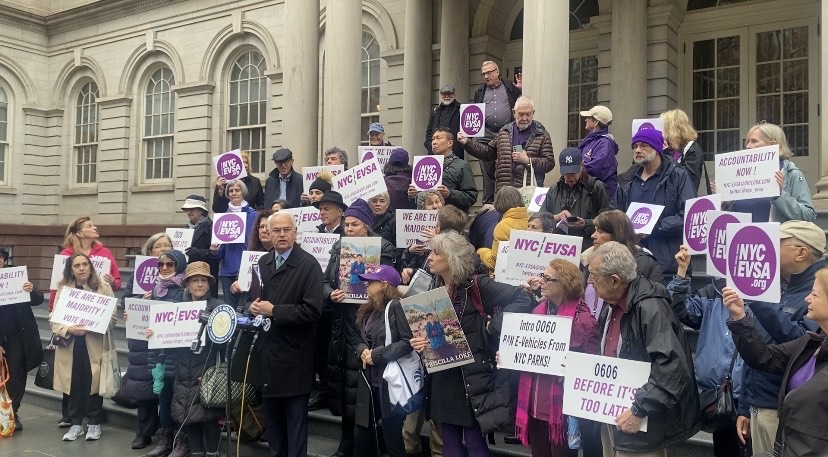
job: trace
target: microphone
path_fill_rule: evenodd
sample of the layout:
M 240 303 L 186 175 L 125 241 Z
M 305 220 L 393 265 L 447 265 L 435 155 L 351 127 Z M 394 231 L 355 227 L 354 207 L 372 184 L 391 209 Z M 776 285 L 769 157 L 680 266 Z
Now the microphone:
M 209 319 L 210 315 L 206 310 L 202 310 L 199 314 L 198 320 L 201 324 L 198 334 L 194 341 L 191 344 L 191 351 L 196 354 L 200 354 L 202 352 L 201 341 Z

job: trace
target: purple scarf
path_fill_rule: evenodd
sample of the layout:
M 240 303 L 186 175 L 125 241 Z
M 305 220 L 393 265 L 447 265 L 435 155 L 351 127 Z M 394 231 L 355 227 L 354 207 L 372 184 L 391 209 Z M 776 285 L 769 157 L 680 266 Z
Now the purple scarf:
M 563 393 L 563 383 L 553 382 L 549 394 L 550 401 L 549 422 L 549 439 L 552 444 L 559 445 L 567 443 L 566 424 L 562 415 Z M 515 423 L 516 427 L 516 433 L 525 448 L 529 446 L 528 432 L 529 412 L 528 414 L 534 374 L 523 372 L 520 376 Z M 572 300 L 561 304 L 558 308 L 556 315 L 575 318 L 579 300 Z M 547 300 L 543 299 L 538 306 L 533 309 L 532 314 L 548 315 L 547 306 Z
M 181 286 L 184 278 L 184 273 L 173 276 L 167 279 L 163 279 L 159 276 L 156 284 L 153 289 L 153 296 L 159 298 L 166 296 L 169 288 L 177 286 Z

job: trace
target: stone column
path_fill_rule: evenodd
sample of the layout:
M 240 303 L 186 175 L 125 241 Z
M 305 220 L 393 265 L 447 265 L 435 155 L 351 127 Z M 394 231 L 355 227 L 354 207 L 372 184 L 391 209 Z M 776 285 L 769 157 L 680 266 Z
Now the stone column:
M 282 60 L 284 82 L 283 89 L 283 124 L 282 143 L 293 151 L 297 169 L 303 166 L 315 166 L 319 160 L 317 131 L 319 88 L 319 0 L 286 0 L 285 11 L 285 43 L 283 47 Z
M 455 86 L 457 99 L 462 103 L 470 99 L 471 91 L 469 83 L 469 0 L 442 0 L 440 32 L 440 62 L 439 67 L 440 85 L 451 84 Z
M 172 87 L 177 96 L 176 105 L 175 185 L 174 196 L 178 208 L 188 195 L 194 194 L 203 195 L 211 200 L 213 188 L 212 151 L 212 138 L 213 124 L 212 107 L 215 84 L 207 82 L 177 84 Z M 129 219 L 137 223 L 140 219 L 130 214 Z
M 626 170 L 632 159 L 632 154 L 629 146 L 631 141 L 631 127 L 633 119 L 647 117 L 647 33 L 648 27 L 647 0 L 614 0 L 612 4 L 611 95 L 610 107 L 613 112 L 613 134 L 619 146 L 618 162 L 620 170 Z
M 127 97 L 97 99 L 100 108 L 97 185 L 98 191 L 98 216 L 96 220 L 101 224 L 107 224 L 118 225 L 126 223 L 130 161 L 129 135 L 131 120 L 131 113 L 132 99 Z
M 569 50 L 569 20 L 568 1 L 526 0 L 524 11 L 533 13 L 524 15 L 523 64 L 523 93 L 533 99 L 535 104 L 535 119 L 544 125 L 551 137 L 556 154 L 566 147 L 567 133 L 568 70 Z M 557 165 L 553 175 L 559 174 Z
M 403 147 L 412 155 L 421 155 L 425 153 L 423 145 L 424 135 L 431 106 L 431 85 L 432 63 L 431 45 L 432 29 L 432 0 L 406 0 L 404 49 L 403 92 Z
M 813 203 L 816 210 L 824 210 L 828 209 L 828 160 L 825 160 L 825 151 L 828 151 L 828 116 L 823 114 L 819 118 L 820 146 L 817 150 L 819 154 L 819 164 L 821 177 L 815 185 L 817 192 L 813 197 Z M 828 79 L 825 78 L 828 73 L 828 59 L 823 55 L 820 59 L 821 88 L 820 93 L 820 105 L 824 111 L 828 105 Z M 828 3 L 824 1 L 820 3 L 820 23 L 828 25 L 828 7 Z M 828 48 L 828 34 L 824 32 L 819 35 L 820 43 L 820 49 L 824 50 Z
M 335 145 L 347 151 L 352 164 L 357 163 L 357 150 L 361 137 L 361 107 L 362 49 L 361 3 L 350 0 L 331 0 L 327 2 L 326 21 L 325 82 L 324 116 L 323 121 L 323 149 Z

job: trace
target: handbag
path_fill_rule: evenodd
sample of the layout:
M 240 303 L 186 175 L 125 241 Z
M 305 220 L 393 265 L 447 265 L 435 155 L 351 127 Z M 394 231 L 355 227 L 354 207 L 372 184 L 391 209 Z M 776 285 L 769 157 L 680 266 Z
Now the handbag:
M 528 166 L 528 170 L 524 165 L 524 173 L 522 179 L 522 186 L 520 191 L 524 204 L 527 208 L 529 206 L 537 188 L 537 182 L 533 167 L 530 159 Z M 526 176 L 527 171 L 530 173 L 529 182 L 528 186 Z
M 56 349 L 55 340 L 55 334 L 53 334 L 52 338 L 46 348 L 44 348 L 41 362 L 36 373 L 34 382 L 37 387 L 50 390 L 54 390 L 54 376 L 55 354 Z
M 103 353 L 100 368 L 100 375 L 98 393 L 102 398 L 112 398 L 117 394 L 121 386 L 121 371 L 119 365 L 117 351 L 114 345 L 111 333 L 107 332 L 104 338 L 106 349 Z
M 216 355 L 215 364 L 207 369 L 202 377 L 199 392 L 199 399 L 203 406 L 207 408 L 224 408 L 227 403 L 227 385 L 228 373 L 227 364 L 221 361 L 220 351 L 216 351 Z M 233 381 L 231 384 L 231 395 L 232 405 L 240 405 L 242 397 L 242 392 L 244 389 L 245 401 L 255 405 L 257 397 L 256 388 L 252 385 Z
M 702 412 L 702 422 L 701 426 L 702 430 L 711 433 L 734 423 L 737 415 L 735 406 L 733 401 L 732 386 L 732 372 L 736 359 L 738 356 L 738 351 L 734 351 L 727 375 L 721 384 L 711 389 L 702 390 L 699 394 L 699 402 Z
M 398 359 L 387 364 L 383 372 L 383 378 L 388 386 L 389 398 L 391 405 L 391 413 L 395 415 L 407 415 L 422 408 L 426 401 L 424 386 L 424 372 L 419 355 L 412 349 L 410 353 Z M 389 310 L 392 302 L 388 302 L 385 311 L 385 345 L 389 346 L 392 342 L 392 337 L 389 318 Z
M 14 433 L 16 425 L 12 401 L 7 389 L 7 383 L 10 377 L 7 362 L 4 356 L 0 365 L 0 394 L 0 437 L 11 437 Z

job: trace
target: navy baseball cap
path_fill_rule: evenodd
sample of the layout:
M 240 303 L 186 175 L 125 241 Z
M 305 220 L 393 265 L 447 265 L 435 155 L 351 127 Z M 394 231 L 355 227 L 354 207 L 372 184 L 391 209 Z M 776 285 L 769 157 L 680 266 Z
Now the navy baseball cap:
M 560 170 L 561 174 L 571 174 L 580 172 L 582 161 L 582 156 L 580 151 L 577 148 L 569 147 L 563 150 L 560 154 L 559 161 L 560 159 Z

